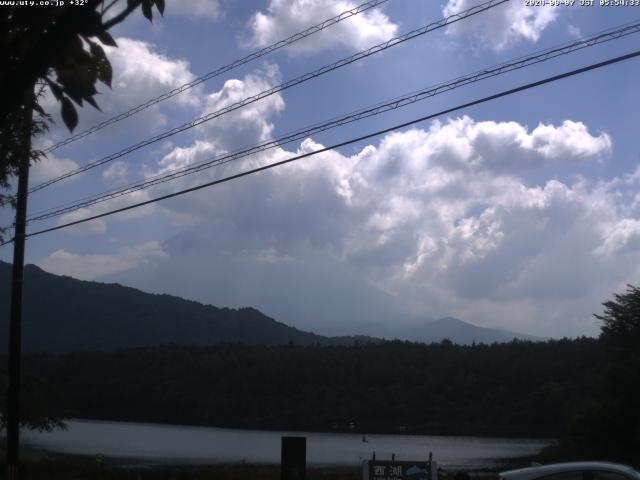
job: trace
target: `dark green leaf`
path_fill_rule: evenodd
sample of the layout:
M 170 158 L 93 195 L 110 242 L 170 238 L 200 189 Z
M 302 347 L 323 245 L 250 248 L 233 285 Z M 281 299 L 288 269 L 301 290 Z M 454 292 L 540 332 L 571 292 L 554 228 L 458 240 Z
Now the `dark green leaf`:
M 165 6 L 165 0 L 155 0 L 155 3 L 158 9 L 162 16 L 164 14 Z
M 97 78 L 111 88 L 112 76 L 112 69 L 111 65 L 102 48 L 98 45 L 90 41 L 90 51 L 94 58 L 95 65 L 97 70 Z
M 101 110 L 96 102 L 93 97 L 94 96 L 88 96 L 90 97 L 85 97 L 85 100 L 96 109 L 99 111 L 101 111 Z
M 72 132 L 77 125 L 78 121 L 78 115 L 75 108 L 67 96 L 62 99 L 62 103 L 61 112 L 62 118 L 69 130 Z
M 104 83 L 111 88 L 112 76 L 112 71 L 111 64 L 107 61 L 99 62 L 98 67 L 98 79 Z
M 105 31 L 97 35 L 97 37 L 103 44 L 115 47 L 117 47 L 117 44 L 110 34 Z
M 68 44 L 66 52 L 76 63 L 80 64 L 89 62 L 91 58 L 89 52 L 86 51 L 79 36 L 75 36 Z
M 154 0 L 142 0 L 142 12 L 145 17 L 150 21 L 152 22 L 152 7 L 153 3 L 151 2 Z
M 64 92 L 64 93 L 68 95 L 78 106 L 83 106 L 83 100 L 82 95 L 79 94 L 76 89 L 68 88 L 65 85 Z
M 56 98 L 58 101 L 62 100 L 63 96 L 63 92 L 62 87 L 47 77 L 45 77 L 46 80 L 53 94 Z
M 55 70 L 58 76 L 57 80 L 63 87 L 65 93 L 81 106 L 82 98 L 96 94 L 95 84 L 98 79 L 98 68 L 94 61 L 94 57 L 90 57 L 92 61 L 84 64 L 72 64 L 67 68 L 59 69 Z
M 93 83 L 84 76 L 75 76 L 69 78 L 68 81 L 63 83 L 64 91 L 69 96 L 75 101 L 81 105 L 81 99 L 98 93 Z
M 94 57 L 101 58 L 106 58 L 105 52 L 101 46 L 94 42 L 89 40 L 88 42 L 90 47 L 90 52 Z

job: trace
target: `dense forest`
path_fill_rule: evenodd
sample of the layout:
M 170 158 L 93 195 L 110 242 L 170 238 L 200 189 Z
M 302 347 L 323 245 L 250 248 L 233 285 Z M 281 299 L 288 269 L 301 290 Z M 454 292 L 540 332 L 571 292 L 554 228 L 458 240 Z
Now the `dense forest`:
M 598 340 L 583 338 L 537 343 L 516 341 L 506 344 L 458 346 L 447 341 L 429 345 L 400 342 L 346 346 L 252 346 L 231 344 L 203 347 L 170 345 L 161 347 L 129 349 L 105 353 L 32 354 L 25 357 L 26 376 L 37 383 L 49 414 L 68 417 L 270 429 L 294 429 L 327 431 L 390 432 L 555 437 L 562 435 L 567 424 L 589 397 L 601 353 Z

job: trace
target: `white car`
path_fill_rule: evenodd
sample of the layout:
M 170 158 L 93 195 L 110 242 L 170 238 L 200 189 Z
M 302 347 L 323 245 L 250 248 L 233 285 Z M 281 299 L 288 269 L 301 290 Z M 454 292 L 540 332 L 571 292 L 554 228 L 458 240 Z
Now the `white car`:
M 572 462 L 570 463 L 561 463 L 530 467 L 521 469 L 507 471 L 500 473 L 500 480 L 610 480 L 640 480 L 640 472 L 628 466 L 619 464 L 604 462 Z

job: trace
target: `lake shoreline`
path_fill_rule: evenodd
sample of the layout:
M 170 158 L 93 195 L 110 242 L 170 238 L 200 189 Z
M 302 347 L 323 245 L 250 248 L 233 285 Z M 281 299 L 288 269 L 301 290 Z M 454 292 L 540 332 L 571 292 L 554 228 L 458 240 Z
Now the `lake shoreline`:
M 551 442 L 534 439 L 513 439 L 489 437 L 435 436 L 325 433 L 319 432 L 261 431 L 138 423 L 97 421 L 84 419 L 67 421 L 69 429 L 50 432 L 23 431 L 22 444 L 50 458 L 65 459 L 93 459 L 98 455 L 116 466 L 155 467 L 204 466 L 211 465 L 279 465 L 282 436 L 305 436 L 307 446 L 307 464 L 311 468 L 359 468 L 363 461 L 371 458 L 375 454 L 378 459 L 399 459 L 426 460 L 430 451 L 439 465 L 446 468 L 470 471 L 488 471 L 503 470 L 528 463 L 521 460 L 537 456 Z
M 481 439 L 488 438 L 499 440 L 519 440 L 523 439 L 544 442 L 550 444 L 556 440 L 547 436 L 539 436 L 534 434 L 528 435 L 523 434 L 519 435 L 501 435 L 497 433 L 462 433 L 465 431 L 450 429 L 447 434 L 440 430 L 411 431 L 365 430 L 356 429 L 352 431 L 339 429 L 335 430 L 325 429 L 312 430 L 308 429 L 282 428 L 265 428 L 246 426 L 238 427 L 221 425 L 181 424 L 162 422 L 139 421 L 131 420 L 109 419 L 69 418 L 62 421 L 67 422 L 114 424 L 132 424 L 140 426 L 157 426 L 181 428 L 186 427 L 193 429 L 218 430 L 230 430 L 244 432 L 285 433 L 295 435 L 305 434 L 352 435 L 365 436 L 370 435 L 393 436 L 426 437 L 475 438 Z
M 289 432 L 293 434 L 310 433 L 336 434 L 373 435 L 431 436 L 446 437 L 491 438 L 500 439 L 529 439 L 549 442 L 554 440 L 547 435 L 543 435 L 538 432 L 531 432 L 524 427 L 491 429 L 479 428 L 464 429 L 457 425 L 442 425 L 427 428 L 365 429 L 356 427 L 352 430 L 347 428 L 327 429 L 319 428 L 289 427 L 285 425 L 266 425 L 261 423 L 236 425 L 216 424 L 176 423 L 157 421 L 142 421 L 118 418 L 70 418 L 65 421 L 104 423 L 128 423 L 142 425 L 160 425 L 170 427 L 184 427 L 210 429 L 218 429 L 244 431 L 279 432 Z

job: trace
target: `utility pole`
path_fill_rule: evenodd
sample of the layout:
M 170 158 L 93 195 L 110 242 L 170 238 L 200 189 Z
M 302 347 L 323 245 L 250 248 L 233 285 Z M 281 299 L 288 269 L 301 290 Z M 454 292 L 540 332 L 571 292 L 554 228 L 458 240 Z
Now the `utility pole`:
M 6 462 L 8 473 L 8 480 L 19 480 L 20 476 L 19 442 L 20 426 L 21 355 L 21 328 L 24 260 L 29 167 L 30 161 L 33 106 L 33 87 L 26 92 L 23 105 L 22 148 L 19 168 L 14 240 L 14 249 L 12 271 L 9 341 L 9 378 L 7 412 L 7 439 Z

